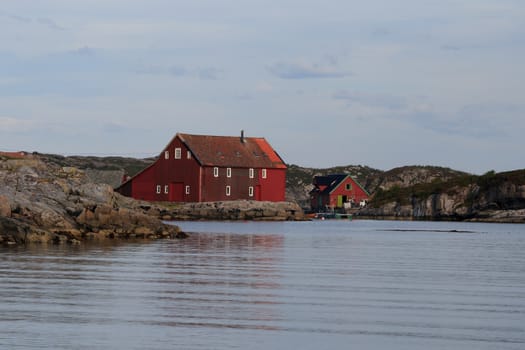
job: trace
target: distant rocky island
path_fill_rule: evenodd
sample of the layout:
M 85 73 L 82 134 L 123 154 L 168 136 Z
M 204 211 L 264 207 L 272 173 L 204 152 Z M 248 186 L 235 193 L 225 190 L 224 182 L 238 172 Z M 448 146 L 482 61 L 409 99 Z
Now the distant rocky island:
M 289 197 L 293 197 L 296 201 L 308 205 L 308 193 L 313 187 L 311 180 L 314 176 L 335 173 L 351 173 L 372 195 L 369 204 L 355 213 L 355 217 L 379 219 L 427 220 L 475 221 L 490 222 L 525 223 L 525 169 L 499 173 L 489 171 L 483 175 L 474 175 L 448 168 L 432 166 L 406 166 L 383 171 L 364 166 L 350 166 L 325 169 L 310 169 L 291 165 L 289 169 L 288 187 Z
M 287 202 L 278 203 L 246 201 L 211 203 L 153 203 L 137 201 L 119 195 L 113 191 L 125 175 L 133 175 L 153 162 L 154 158 L 141 159 L 117 157 L 66 157 L 55 155 L 33 153 L 22 156 L 0 155 L 0 244 L 11 245 L 30 242 L 47 242 L 76 244 L 90 240 L 182 238 L 186 236 L 176 226 L 164 224 L 168 220 L 304 220 L 304 210 L 308 209 L 313 176 L 333 174 L 352 174 L 371 194 L 371 199 L 366 207 L 353 213 L 356 218 L 419 220 L 452 220 L 525 223 L 525 170 L 497 173 L 491 171 L 479 176 L 447 168 L 430 166 L 407 166 L 385 171 L 359 165 L 319 169 L 289 165 L 287 176 Z
M 525 170 L 517 170 L 507 172 L 497 173 L 490 171 L 483 175 L 479 176 L 467 174 L 460 174 L 444 179 L 440 177 L 406 186 L 399 183 L 392 184 L 383 188 L 379 187 L 375 192 L 372 200 L 367 207 L 360 211 L 357 215 L 374 218 L 387 218 L 470 221 L 511 223 L 525 223 Z

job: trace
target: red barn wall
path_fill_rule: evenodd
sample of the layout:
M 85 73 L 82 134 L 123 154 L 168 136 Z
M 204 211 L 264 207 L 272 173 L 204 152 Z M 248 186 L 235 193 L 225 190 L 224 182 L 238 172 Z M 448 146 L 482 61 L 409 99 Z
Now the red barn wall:
M 261 173 L 259 173 L 259 179 L 261 186 L 260 191 L 260 200 L 265 201 L 285 201 L 286 179 L 286 169 L 267 169 L 267 176 L 264 180 Z
M 227 177 L 227 168 L 221 167 L 218 168 L 219 174 L 218 178 L 214 176 L 214 167 L 204 167 L 202 181 L 202 201 L 221 201 L 245 199 L 251 200 L 274 201 L 285 201 L 285 170 L 277 169 L 266 169 L 266 178 L 262 177 L 263 170 L 254 168 L 254 178 L 249 178 L 249 168 L 231 168 L 231 177 Z M 230 196 L 226 195 L 226 186 L 230 186 Z M 253 187 L 253 195 L 250 197 L 250 187 Z
M 342 181 L 340 185 L 331 192 L 330 197 L 330 203 L 329 205 L 333 207 L 337 207 L 338 201 L 338 196 L 347 196 L 348 200 L 353 199 L 354 203 L 358 203 L 364 199 L 368 199 L 368 195 L 352 178 L 348 177 L 343 181 Z M 346 187 L 347 183 L 351 185 L 351 189 L 347 191 Z
M 151 201 L 199 201 L 200 195 L 199 177 L 200 171 L 200 166 L 191 153 L 188 159 L 188 149 L 178 139 L 174 139 L 161 153 L 155 163 L 144 171 L 131 180 L 132 194 L 133 198 Z M 175 148 L 181 148 L 181 155 L 180 159 L 175 159 Z M 157 193 L 157 186 L 160 186 L 160 193 Z
M 200 165 L 188 149 L 178 138 L 174 138 L 173 140 L 162 152 L 155 168 L 155 179 L 158 185 L 161 185 L 161 194 L 157 195 L 157 200 L 162 201 L 170 201 L 193 202 L 199 201 L 200 197 Z M 180 148 L 180 159 L 175 158 L 177 148 Z M 165 186 L 168 186 L 167 191 Z
M 255 188 L 257 185 L 257 177 L 249 178 L 249 168 L 231 168 L 231 175 L 229 178 L 227 175 L 228 168 L 224 167 L 218 167 L 218 177 L 214 176 L 214 167 L 203 167 L 202 188 L 202 201 L 222 201 L 244 199 L 255 199 Z M 249 197 L 249 187 L 254 187 L 254 197 Z M 230 186 L 230 194 L 227 196 L 227 186 Z
M 131 181 L 131 189 L 132 197 L 136 199 L 151 201 L 155 200 L 154 194 L 155 192 L 154 185 L 155 187 L 154 170 L 155 164 L 140 173 L 134 178 Z

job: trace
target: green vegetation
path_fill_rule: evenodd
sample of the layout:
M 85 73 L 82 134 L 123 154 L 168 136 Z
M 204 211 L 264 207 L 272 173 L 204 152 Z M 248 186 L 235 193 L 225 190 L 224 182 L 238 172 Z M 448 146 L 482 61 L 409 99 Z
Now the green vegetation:
M 144 169 L 155 161 L 155 158 L 140 159 L 124 157 L 106 157 L 84 156 L 71 156 L 65 157 L 60 155 L 46 154 L 39 154 L 45 161 L 53 163 L 63 167 L 75 167 L 81 169 L 89 169 L 103 171 L 121 171 L 131 176 L 133 176 Z
M 434 194 L 447 192 L 449 194 L 454 194 L 456 186 L 452 185 L 456 180 L 443 181 L 439 180 L 435 180 L 430 183 L 422 183 L 407 187 L 395 186 L 387 190 L 384 190 L 380 188 L 375 192 L 369 205 L 376 207 L 392 202 L 396 202 L 402 205 L 409 204 L 414 199 L 425 199 Z
M 370 205 L 374 207 L 378 207 L 391 202 L 396 202 L 402 205 L 408 204 L 413 200 L 422 200 L 427 198 L 432 195 L 446 193 L 450 195 L 456 194 L 460 189 L 469 188 L 471 189 L 465 205 L 469 206 L 477 200 L 481 194 L 506 183 L 513 185 L 525 185 L 525 170 L 519 170 L 500 173 L 496 173 L 492 170 L 480 176 L 472 175 L 463 175 L 457 176 L 445 181 L 438 179 L 428 183 L 420 183 L 407 187 L 403 187 L 395 186 L 387 190 L 378 189 L 374 194 L 372 199 Z
M 353 177 L 368 190 L 367 185 L 371 181 L 369 180 L 383 173 L 381 170 L 371 168 L 366 166 L 358 165 L 339 166 L 328 168 L 306 168 L 293 164 L 288 165 L 287 176 L 287 188 L 297 188 L 311 185 L 313 180 L 314 176 L 323 176 L 331 174 L 349 174 Z

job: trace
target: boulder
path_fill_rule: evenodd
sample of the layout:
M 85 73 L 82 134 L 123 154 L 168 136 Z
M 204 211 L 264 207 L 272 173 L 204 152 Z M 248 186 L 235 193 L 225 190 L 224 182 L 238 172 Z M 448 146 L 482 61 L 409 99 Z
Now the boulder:
M 91 183 L 83 172 L 75 168 L 62 168 L 51 163 L 47 164 L 36 158 L 11 160 L 0 159 L 0 244 L 23 244 L 31 242 L 63 244 L 77 244 L 85 240 L 126 239 L 133 235 L 151 239 L 175 237 L 179 232 L 177 227 L 164 224 L 158 217 L 160 210 L 143 210 L 137 202 L 123 197 L 113 192 L 109 185 Z
M 11 217 L 11 206 L 10 201 L 6 196 L 2 195 L 0 195 L 0 216 L 9 217 Z
M 272 202 L 256 201 L 240 200 L 238 201 L 212 202 L 194 203 L 181 204 L 174 208 L 169 209 L 167 207 L 160 211 L 165 216 L 178 220 L 259 220 L 275 221 L 294 220 L 305 220 L 304 211 L 296 203 L 286 202 Z M 162 204 L 157 205 L 162 206 Z

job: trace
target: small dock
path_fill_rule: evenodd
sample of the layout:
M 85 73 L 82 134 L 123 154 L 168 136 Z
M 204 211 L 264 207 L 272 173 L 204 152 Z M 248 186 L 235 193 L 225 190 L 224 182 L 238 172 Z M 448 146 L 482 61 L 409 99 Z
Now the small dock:
M 324 213 L 320 212 L 322 213 L 316 213 L 311 217 L 314 219 L 320 220 L 331 219 L 339 219 L 352 220 L 352 214 L 344 213 Z

